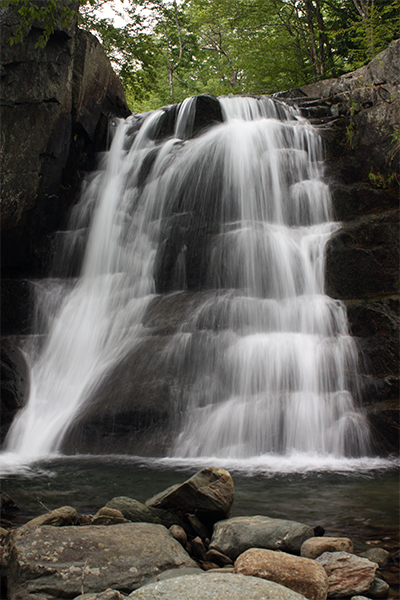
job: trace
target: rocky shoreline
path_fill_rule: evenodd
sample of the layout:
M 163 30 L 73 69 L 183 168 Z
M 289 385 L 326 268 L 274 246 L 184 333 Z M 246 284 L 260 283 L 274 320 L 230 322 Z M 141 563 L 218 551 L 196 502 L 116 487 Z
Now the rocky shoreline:
M 180 485 L 173 486 L 142 503 L 134 499 L 122 496 L 112 499 L 94 515 L 78 514 L 73 507 L 63 507 L 46 513 L 20 526 L 0 530 L 3 540 L 1 549 L 3 578 L 2 597 L 11 600 L 51 600 L 58 598 L 93 600 L 151 599 L 190 600 L 224 599 L 321 600 L 337 598 L 359 600 L 397 597 L 384 578 L 388 569 L 393 572 L 398 565 L 398 555 L 376 547 L 355 555 L 352 541 L 345 537 L 325 537 L 323 527 L 312 527 L 290 520 L 258 516 L 229 518 L 235 494 L 232 477 L 226 470 L 210 467 L 199 472 Z M 2 514 L 4 519 L 16 509 L 11 500 L 2 493 Z

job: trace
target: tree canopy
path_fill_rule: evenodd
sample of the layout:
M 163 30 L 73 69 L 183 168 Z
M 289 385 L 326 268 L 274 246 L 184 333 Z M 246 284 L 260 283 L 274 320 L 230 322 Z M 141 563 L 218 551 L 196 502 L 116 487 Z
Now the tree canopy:
M 64 23 L 74 18 L 76 6 L 80 5 L 79 23 L 98 37 L 121 77 L 131 108 L 136 111 L 151 109 L 168 103 L 181 101 L 185 96 L 206 92 L 217 94 L 265 94 L 296 87 L 321 79 L 334 77 L 362 66 L 399 36 L 400 0 L 144 0 L 140 2 L 123 0 L 125 26 L 116 28 L 113 20 L 99 17 L 99 10 L 106 0 L 70 0 L 69 4 L 55 0 L 0 0 L 3 5 L 18 4 L 21 17 L 20 39 L 34 20 L 39 18 L 45 23 L 41 44 L 51 35 L 57 8 Z

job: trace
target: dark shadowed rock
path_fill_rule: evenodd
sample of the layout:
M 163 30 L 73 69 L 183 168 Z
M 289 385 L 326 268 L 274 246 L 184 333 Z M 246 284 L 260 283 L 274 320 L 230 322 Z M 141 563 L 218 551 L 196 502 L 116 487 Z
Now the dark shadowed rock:
M 12 338 L 6 339 L 3 338 L 1 342 L 1 395 L 0 408 L 1 406 L 0 419 L 1 427 L 0 442 L 3 442 L 12 420 L 19 409 L 23 406 L 27 399 L 30 385 L 29 370 L 24 356 L 17 344 Z
M 234 487 L 232 477 L 226 470 L 213 467 L 209 467 L 197 473 L 182 484 L 173 486 L 151 498 L 146 501 L 146 505 L 150 507 L 162 508 L 169 510 L 178 510 L 184 513 L 196 513 L 202 522 L 207 524 L 211 524 L 220 519 L 228 516 L 234 499 Z
M 145 505 L 134 499 L 126 497 L 117 497 L 106 503 L 106 508 L 111 508 L 120 511 L 125 518 L 132 522 L 140 522 L 161 524 L 168 528 L 174 525 L 178 525 L 182 527 L 183 523 L 178 517 L 168 511 L 150 507 Z
M 50 600 L 61 597 L 73 598 L 79 595 L 83 589 L 87 592 L 98 592 L 106 588 L 110 588 L 127 593 L 143 585 L 154 576 L 167 569 L 196 566 L 182 547 L 162 525 L 144 523 L 129 523 L 121 525 L 69 527 L 56 528 L 47 526 L 27 529 L 17 529 L 8 536 L 4 550 L 3 561 L 9 596 L 9 600 Z
M 108 116 L 125 116 L 129 114 L 121 82 L 112 70 L 110 63 L 97 39 L 89 33 L 77 29 L 74 21 L 68 29 L 56 21 L 54 31 L 44 49 L 35 47 L 42 30 L 40 23 L 36 23 L 21 43 L 9 44 L 18 24 L 17 8 L 9 7 L 1 12 L 2 83 L 1 87 L 2 181 L 2 259 L 3 273 L 38 275 L 49 265 L 51 250 L 43 251 L 43 239 L 63 223 L 70 205 L 79 187 L 81 179 L 78 169 L 87 168 L 95 153 L 105 148 Z
M 220 521 L 214 525 L 214 530 L 209 549 L 214 549 L 226 555 L 233 560 L 250 548 L 261 548 L 273 550 L 278 550 L 299 555 L 302 544 L 305 540 L 314 536 L 313 530 L 306 525 L 289 520 L 275 519 L 264 516 L 254 516 L 252 517 L 236 517 L 231 519 Z

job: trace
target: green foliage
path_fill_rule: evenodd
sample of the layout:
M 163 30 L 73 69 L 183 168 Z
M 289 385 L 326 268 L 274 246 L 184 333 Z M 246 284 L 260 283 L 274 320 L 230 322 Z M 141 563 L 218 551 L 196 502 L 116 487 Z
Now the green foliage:
M 217 95 L 246 93 L 253 94 L 269 93 L 301 86 L 323 78 L 333 77 L 362 66 L 399 36 L 400 0 L 141 0 L 124 0 L 126 26 L 118 28 L 109 19 L 99 18 L 97 10 L 108 0 L 73 0 L 66 4 L 56 0 L 0 0 L 2 6 L 17 6 L 21 25 L 10 43 L 21 42 L 35 21 L 43 29 L 37 45 L 42 47 L 52 35 L 56 19 L 68 27 L 76 17 L 76 6 L 80 6 L 79 25 L 97 35 L 123 82 L 129 104 L 134 111 L 144 111 L 172 102 L 178 102 L 188 95 L 207 92 Z M 349 145 L 353 144 L 351 122 L 347 133 Z
M 387 176 L 378 171 L 371 169 L 368 175 L 368 178 L 373 188 L 380 189 L 391 189 L 397 187 L 400 183 L 399 179 L 399 175 L 396 171 L 391 171 Z

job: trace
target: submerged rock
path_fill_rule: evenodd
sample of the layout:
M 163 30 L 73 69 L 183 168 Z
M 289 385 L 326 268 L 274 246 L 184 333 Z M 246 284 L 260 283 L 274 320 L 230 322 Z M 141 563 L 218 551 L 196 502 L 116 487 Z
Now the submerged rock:
M 10 533 L 5 544 L 3 560 L 4 574 L 7 580 L 9 600 L 22 600 L 28 598 L 32 600 L 51 600 L 62 597 L 73 598 L 81 593 L 82 588 L 87 592 L 98 592 L 106 587 L 126 592 L 136 589 L 164 570 L 183 567 L 196 567 L 197 565 L 162 525 L 143 523 L 128 523 L 108 526 L 54 527 L 20 528 Z
M 283 552 L 254 548 L 245 552 L 236 560 L 234 572 L 249 576 L 254 576 L 278 583 L 294 591 L 304 595 L 308 600 L 326 600 L 328 589 L 328 578 L 323 567 L 316 562 L 307 558 L 294 556 Z
M 201 575 L 196 575 L 172 579 L 147 585 L 129 595 L 132 600 L 216 600 L 237 600 L 241 599 L 252 600 L 306 600 L 303 596 L 278 584 L 253 577 L 244 576 L 239 574 L 206 573 Z
M 314 532 L 309 526 L 289 520 L 275 519 L 264 516 L 255 516 L 251 517 L 237 517 L 216 523 L 210 545 L 210 550 L 214 549 L 226 555 L 234 560 L 241 554 L 251 548 L 261 548 L 273 550 L 281 550 L 288 553 L 299 554 L 304 541 L 314 536 Z

